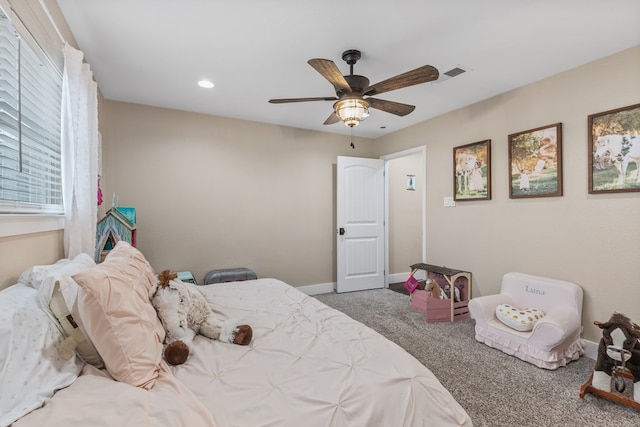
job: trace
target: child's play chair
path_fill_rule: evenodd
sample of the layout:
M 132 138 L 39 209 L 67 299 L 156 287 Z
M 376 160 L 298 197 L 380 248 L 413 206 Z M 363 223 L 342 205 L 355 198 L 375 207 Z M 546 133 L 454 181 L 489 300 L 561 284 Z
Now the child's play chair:
M 470 300 L 469 305 L 471 316 L 476 322 L 476 340 L 542 368 L 555 369 L 579 358 L 584 352 L 584 344 L 580 338 L 581 330 L 583 291 L 581 287 L 574 283 L 519 273 L 508 273 L 503 276 L 500 294 L 477 297 Z M 538 319 L 530 313 L 538 314 Z

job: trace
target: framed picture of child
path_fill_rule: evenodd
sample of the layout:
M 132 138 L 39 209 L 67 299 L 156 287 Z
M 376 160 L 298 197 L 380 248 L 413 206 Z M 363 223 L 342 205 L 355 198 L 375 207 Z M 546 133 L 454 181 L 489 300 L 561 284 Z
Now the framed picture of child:
M 510 198 L 550 197 L 563 195 L 562 176 L 562 123 L 554 124 L 508 135 L 510 183 Z
M 454 174 L 454 200 L 458 201 L 473 200 L 491 200 L 491 139 L 477 142 L 453 148 Z

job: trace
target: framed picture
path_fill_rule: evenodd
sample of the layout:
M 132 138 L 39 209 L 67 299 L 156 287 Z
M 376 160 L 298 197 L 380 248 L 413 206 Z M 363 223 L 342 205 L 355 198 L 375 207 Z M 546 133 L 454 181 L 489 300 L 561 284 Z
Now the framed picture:
M 458 201 L 473 200 L 491 200 L 491 139 L 477 142 L 453 148 L 454 174 L 454 200 Z
M 554 124 L 508 135 L 510 180 L 510 190 L 509 195 L 511 199 L 520 198 L 563 196 L 562 169 L 562 123 Z
M 633 105 L 588 116 L 589 193 L 635 192 L 640 191 L 640 104 Z
M 407 175 L 406 188 L 406 190 L 413 191 L 415 191 L 415 175 L 414 175 L 410 174 L 412 175 Z

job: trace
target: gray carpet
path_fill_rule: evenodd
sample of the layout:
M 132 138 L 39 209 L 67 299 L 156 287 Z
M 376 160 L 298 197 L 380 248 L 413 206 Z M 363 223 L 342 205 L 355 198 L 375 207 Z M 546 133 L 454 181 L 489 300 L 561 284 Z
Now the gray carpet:
M 595 361 L 584 357 L 554 371 L 541 369 L 477 342 L 474 337 L 474 320 L 468 319 L 453 322 L 427 323 L 423 313 L 409 309 L 409 296 L 386 289 L 340 294 L 315 295 L 317 299 L 330 306 L 365 324 L 399 345 L 430 369 L 445 387 L 469 414 L 475 426 L 520 426 L 524 427 L 557 426 L 629 426 L 640 427 L 640 411 L 588 394 L 582 399 L 578 398 L 580 386 L 587 380 L 593 369 Z

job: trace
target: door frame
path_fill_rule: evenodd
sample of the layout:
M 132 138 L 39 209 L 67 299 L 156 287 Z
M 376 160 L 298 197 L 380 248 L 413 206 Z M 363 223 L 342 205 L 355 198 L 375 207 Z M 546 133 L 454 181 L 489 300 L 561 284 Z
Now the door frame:
M 426 188 L 426 147 L 424 145 L 394 153 L 388 154 L 380 157 L 384 162 L 384 217 L 385 225 L 384 229 L 385 237 L 384 247 L 385 245 L 384 287 L 389 288 L 389 277 L 390 273 L 389 258 L 389 167 L 389 161 L 404 157 L 412 156 L 417 154 L 421 156 L 422 174 L 423 180 L 421 186 L 419 181 L 416 186 L 420 192 L 422 200 L 422 234 L 422 258 L 419 262 L 426 262 L 427 247 L 426 224 L 426 199 L 427 195 Z

